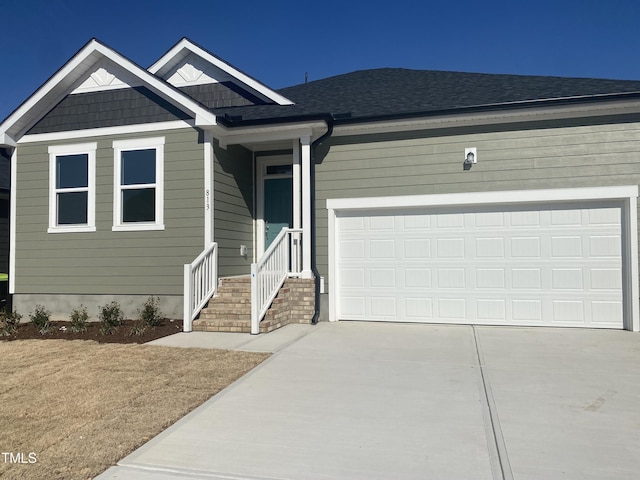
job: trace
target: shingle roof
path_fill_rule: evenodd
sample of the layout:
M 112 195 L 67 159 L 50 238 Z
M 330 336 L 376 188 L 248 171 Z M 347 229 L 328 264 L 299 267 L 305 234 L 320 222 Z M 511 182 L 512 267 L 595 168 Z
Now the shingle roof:
M 294 106 L 263 105 L 215 109 L 217 115 L 227 115 L 228 123 L 275 120 L 288 117 L 329 114 L 355 121 L 378 117 L 407 116 L 473 108 L 503 106 L 515 103 L 546 101 L 562 99 L 584 100 L 606 95 L 640 93 L 640 81 L 470 73 L 384 68 L 380 69 L 358 71 L 286 88 L 279 90 L 281 94 L 295 102 Z

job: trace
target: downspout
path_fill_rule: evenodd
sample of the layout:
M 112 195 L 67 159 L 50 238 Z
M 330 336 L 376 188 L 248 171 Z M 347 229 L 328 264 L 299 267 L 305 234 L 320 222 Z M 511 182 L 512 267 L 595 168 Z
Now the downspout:
M 311 269 L 315 279 L 315 302 L 314 313 L 311 323 L 314 325 L 318 323 L 320 314 L 320 275 L 317 269 L 316 260 L 316 207 L 315 203 L 316 195 L 315 168 L 315 149 L 333 134 L 334 120 L 331 115 L 326 115 L 324 119 L 327 125 L 327 131 L 320 137 L 311 143 L 311 161 L 310 178 L 311 188 L 310 196 L 311 206 L 311 234 L 312 238 L 311 247 Z

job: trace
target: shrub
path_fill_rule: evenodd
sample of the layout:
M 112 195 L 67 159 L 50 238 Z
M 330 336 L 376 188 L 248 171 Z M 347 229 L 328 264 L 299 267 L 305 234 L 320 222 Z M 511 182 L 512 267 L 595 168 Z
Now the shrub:
M 39 333 L 43 335 L 51 333 L 52 327 L 50 320 L 51 312 L 47 310 L 41 305 L 36 305 L 34 312 L 29 316 L 32 324 L 35 326 Z
M 70 327 L 70 331 L 74 333 L 81 333 L 87 331 L 87 325 L 88 315 L 86 307 L 84 305 L 80 305 L 79 309 L 74 309 L 71 314 L 70 317 L 71 322 Z
M 22 317 L 17 311 L 9 312 L 7 312 L 5 308 L 0 311 L 0 336 L 9 336 L 15 334 L 17 330 L 19 324 Z
M 138 310 L 139 314 L 139 319 L 143 322 L 148 326 L 152 327 L 156 327 L 161 326 L 163 320 L 161 311 L 159 307 L 159 297 L 150 296 L 147 300 L 143 306 L 143 308 Z
M 98 317 L 101 323 L 101 327 L 100 330 L 103 335 L 112 335 L 122 323 L 125 318 L 118 302 L 112 301 L 111 303 L 100 307 Z
M 133 325 L 130 332 L 130 336 L 139 336 L 144 335 L 147 329 L 147 325 L 144 321 L 140 320 L 137 320 Z

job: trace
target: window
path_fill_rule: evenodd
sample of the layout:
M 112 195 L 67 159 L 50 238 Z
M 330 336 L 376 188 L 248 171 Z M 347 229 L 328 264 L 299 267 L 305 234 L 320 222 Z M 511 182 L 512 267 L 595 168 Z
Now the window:
M 117 141 L 113 141 L 114 155 L 114 219 L 113 230 L 155 230 L 164 229 L 163 220 L 163 174 L 164 152 L 164 138 L 154 138 Z
M 95 231 L 95 159 L 97 144 L 93 143 L 72 145 L 52 146 L 48 149 L 50 160 L 50 189 L 49 212 L 49 233 L 81 232 Z

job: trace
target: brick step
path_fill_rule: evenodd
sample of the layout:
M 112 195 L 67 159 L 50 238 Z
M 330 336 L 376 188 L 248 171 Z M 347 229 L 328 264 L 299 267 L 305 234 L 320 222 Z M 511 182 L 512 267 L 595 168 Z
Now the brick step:
M 224 332 L 247 333 L 251 332 L 251 321 L 233 320 L 218 320 L 212 321 L 199 319 L 193 322 L 193 328 L 195 331 L 216 332 Z
M 209 301 L 209 305 L 217 305 L 230 304 L 251 305 L 251 299 L 244 296 L 221 296 L 217 295 Z
M 220 279 L 220 285 L 239 284 L 246 284 L 250 285 L 251 283 L 251 278 L 249 274 L 245 276 L 229 277 L 225 277 Z
M 193 322 L 193 329 L 197 331 L 220 332 L 236 332 L 251 333 L 251 280 L 249 276 L 222 278 L 216 295 L 201 312 L 199 318 Z M 272 331 L 292 322 L 297 323 L 308 323 L 313 315 L 313 281 L 297 279 L 288 279 L 278 293 L 260 325 L 260 332 L 264 333 Z
M 230 309 L 218 308 L 214 307 L 212 308 L 208 308 L 200 313 L 200 318 L 223 318 L 226 316 L 233 316 L 234 318 L 240 315 L 245 316 L 251 318 L 251 309 Z

